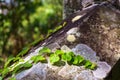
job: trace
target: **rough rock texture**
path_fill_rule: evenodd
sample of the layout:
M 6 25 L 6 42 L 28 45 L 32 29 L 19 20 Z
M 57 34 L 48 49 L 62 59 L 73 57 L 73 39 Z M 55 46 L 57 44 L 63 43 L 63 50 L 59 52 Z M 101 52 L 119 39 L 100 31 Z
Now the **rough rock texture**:
M 83 70 L 85 71 L 81 71 L 79 75 L 75 75 L 77 76 L 73 79 L 76 80 L 101 80 L 99 79 L 98 79 L 92 76 L 92 72 L 87 70 Z M 88 75 L 89 75 L 89 76 L 88 77 Z
M 97 62 L 98 68 L 96 70 L 92 71 L 94 76 L 97 78 L 101 78 L 101 79 L 106 77 L 109 72 L 110 72 L 111 68 L 111 66 L 110 66 L 105 62 Z
M 48 63 L 38 63 L 36 64 L 31 68 L 27 70 L 23 71 L 16 75 L 16 79 L 19 80 L 101 80 L 106 77 L 107 74 L 110 70 L 111 68 L 112 67 L 105 62 L 102 62 L 98 60 L 100 59 L 96 60 L 96 58 L 99 56 L 96 56 L 96 54 L 91 48 L 84 44 L 80 44 L 76 45 L 73 49 L 70 49 L 68 46 L 64 45 L 61 47 L 62 50 L 67 51 L 77 51 L 77 54 L 75 53 L 77 55 L 81 54 L 80 52 L 84 53 L 84 55 L 83 55 L 85 58 L 90 60 L 91 61 L 92 61 L 98 65 L 98 68 L 94 70 L 87 69 L 86 70 L 84 66 L 80 66 L 70 65 L 67 64 L 63 66 L 54 66 Z M 36 49 L 36 51 L 35 51 L 25 58 L 26 62 L 31 56 L 34 56 L 31 54 L 37 55 L 39 50 L 42 48 L 38 48 L 40 49 Z M 54 45 L 55 47 L 59 46 L 57 43 L 56 46 Z M 88 55 L 90 56 L 85 56 Z
M 101 60 L 105 60 L 111 64 L 111 65 L 115 64 L 115 63 L 120 57 L 120 13 L 116 12 L 116 10 L 112 8 L 111 9 L 112 5 L 111 7 L 106 5 L 107 6 L 101 6 L 96 12 L 96 13 L 89 18 L 87 22 L 85 22 L 83 26 L 81 26 L 80 32 L 84 34 L 81 35 L 81 42 L 84 43 L 88 44 L 89 46 L 93 48 L 93 51 L 94 49 L 99 56 L 100 56 Z M 83 27 L 85 28 L 82 28 Z
M 72 50 L 76 55 L 80 55 L 79 54 L 83 56 L 84 56 L 84 58 L 89 60 L 93 62 L 97 62 L 99 60 L 96 56 L 96 52 L 95 52 L 90 48 L 86 45 L 84 44 L 79 44 L 74 48 Z
M 63 22 L 66 22 L 65 26 L 60 30 L 56 32 L 56 33 L 52 35 L 47 39 L 39 44 L 36 48 L 40 46 L 48 46 L 52 44 L 54 44 L 54 42 L 58 43 L 60 46 L 65 45 L 70 46 L 68 47 L 72 48 L 79 43 L 83 43 L 87 45 L 93 49 L 97 54 L 98 55 L 99 55 L 101 60 L 105 60 L 106 61 L 111 65 L 113 66 L 118 59 L 119 59 L 120 55 L 120 11 L 116 10 L 113 6 L 108 3 L 109 4 L 102 3 L 104 4 L 98 5 L 93 5 L 93 6 L 86 9 L 80 12 L 78 12 L 72 15 L 67 19 L 62 22 L 61 25 L 65 23 Z M 67 34 L 68 31 L 72 29 L 73 28 L 77 28 L 80 34 L 80 36 L 76 36 L 76 34 Z M 33 50 L 30 51 L 34 51 L 34 48 Z M 71 40 L 68 40 L 69 39 Z
M 17 80 L 45 80 L 46 76 L 46 74 L 47 66 L 44 64 L 39 63 L 33 66 L 33 67 L 28 70 L 26 70 L 17 75 L 16 76 Z
M 90 50 L 90 55 L 88 56 L 91 56 L 91 52 L 93 53 L 92 55 L 96 57 L 92 57 L 89 59 L 93 59 L 94 58 L 98 63 L 97 58 L 98 55 L 102 61 L 106 61 L 109 63 L 104 63 L 102 64 L 104 69 L 102 69 L 102 70 L 107 73 L 105 75 L 109 72 L 110 68 L 108 71 L 105 65 L 108 64 L 112 65 L 113 66 L 120 56 L 120 12 L 113 8 L 112 5 L 105 3 L 103 3 L 99 5 L 96 4 L 88 8 L 87 8 L 80 12 L 75 13 L 72 15 L 67 19 L 63 20 L 64 21 L 60 24 L 64 26 L 60 30 L 53 34 L 49 37 L 43 41 L 38 45 L 32 49 L 31 50 L 29 53 L 31 54 L 24 59 L 28 60 L 30 57 L 31 56 L 37 54 L 38 50 L 43 46 L 46 46 L 52 49 L 53 51 L 60 48 L 64 45 L 68 46 L 70 48 L 64 47 L 65 50 L 69 50 L 69 48 L 75 50 L 74 47 L 77 50 L 83 50 L 84 53 L 85 51 L 87 55 Z M 27 70 L 25 75 L 21 77 L 21 75 L 23 72 L 23 75 L 25 71 L 24 71 L 21 73 L 17 74 L 17 76 L 16 76 L 18 80 L 72 80 L 100 80 L 104 78 L 105 77 L 103 74 L 101 78 L 100 75 L 98 79 L 95 74 L 93 74 L 91 70 L 86 70 L 82 67 L 75 66 L 71 66 L 67 65 L 68 66 L 57 67 L 49 65 L 45 65 L 43 69 L 43 65 L 45 64 L 41 65 L 40 63 L 36 65 L 39 67 L 33 66 L 31 69 Z M 81 49 L 86 45 L 93 49 L 94 50 L 88 49 L 90 48 L 85 49 Z M 85 44 L 78 48 L 77 47 L 81 45 L 80 43 Z M 33 70 L 35 69 L 39 70 L 37 71 Z M 38 73 L 36 73 L 40 71 L 42 72 Z M 101 71 L 96 69 L 97 71 Z M 46 77 L 44 76 L 46 73 Z

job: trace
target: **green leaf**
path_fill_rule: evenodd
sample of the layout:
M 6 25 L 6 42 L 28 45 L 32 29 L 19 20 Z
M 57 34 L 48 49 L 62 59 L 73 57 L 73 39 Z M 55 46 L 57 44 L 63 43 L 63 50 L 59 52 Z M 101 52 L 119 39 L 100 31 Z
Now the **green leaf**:
M 10 80 L 17 80 L 15 79 L 17 78 L 14 77 L 10 78 Z
M 15 67 L 13 72 L 11 73 L 13 74 L 18 73 L 16 72 L 20 71 L 20 69 L 28 68 L 32 67 L 32 64 L 28 62 L 27 62 L 20 64 Z
M 82 56 L 78 55 L 77 56 L 77 57 L 79 61 L 78 62 L 79 64 L 83 62 L 84 60 L 84 58 Z
M 54 32 L 58 30 L 64 26 L 60 25 L 58 26 L 57 26 L 55 30 L 54 31 Z
M 72 57 L 75 56 L 73 52 L 68 52 L 67 54 L 71 55 Z
M 5 62 L 4 68 L 8 67 L 11 63 L 12 62 L 19 61 L 20 60 L 24 60 L 20 58 L 22 57 L 11 57 L 9 58 L 8 59 L 6 63 Z
M 5 63 L 4 68 L 5 68 L 10 65 L 11 62 L 15 60 L 15 57 L 11 57 L 13 58 L 9 58 L 7 62 Z
M 61 54 L 63 55 L 61 56 L 63 61 L 71 61 L 72 57 L 73 56 L 69 53 L 63 53 L 65 54 Z
M 20 60 L 22 58 L 20 57 L 15 57 L 14 61 L 13 59 L 14 62 Z
M 88 60 L 86 60 L 85 64 L 85 68 L 90 68 L 90 67 L 92 64 L 93 63 Z
M 30 49 L 30 47 L 25 47 L 25 49 L 24 47 L 20 53 L 18 53 L 17 57 L 25 55 Z
M 98 66 L 94 63 L 92 63 L 92 65 L 90 67 L 91 70 L 93 70 Z
M 57 54 L 51 54 L 50 57 L 50 63 L 53 64 L 56 62 L 57 62 L 61 59 L 60 58 Z
M 60 55 L 64 54 L 64 51 L 60 50 L 56 50 L 55 53 L 56 54 Z
M 74 59 L 73 64 L 77 65 L 79 61 L 79 60 L 75 55 Z
M 50 53 L 51 51 L 49 48 L 46 47 L 42 48 L 39 52 L 40 56 L 41 55 L 45 53 Z
M 2 77 L 4 77 L 10 72 L 9 68 L 4 68 L 2 72 Z
M 84 61 L 84 58 L 82 56 L 78 55 L 74 57 L 74 59 L 73 64 L 78 65 Z
M 44 57 L 40 55 L 36 55 L 36 56 L 31 57 L 31 60 L 33 60 L 33 62 L 37 63 L 37 62 L 46 60 L 45 57 Z
M 34 46 L 43 39 L 39 38 L 37 39 L 30 44 L 28 45 L 30 46 Z

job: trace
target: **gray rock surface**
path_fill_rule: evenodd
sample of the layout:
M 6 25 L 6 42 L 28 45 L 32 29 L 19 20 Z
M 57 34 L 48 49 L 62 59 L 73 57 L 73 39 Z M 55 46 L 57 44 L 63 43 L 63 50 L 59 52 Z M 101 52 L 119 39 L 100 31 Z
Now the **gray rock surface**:
M 75 80 L 101 80 L 93 76 L 92 72 L 89 70 L 84 70 L 79 73 L 81 74 L 76 75 L 74 79 Z
M 82 55 L 84 58 L 94 62 L 98 61 L 98 57 L 96 56 L 96 52 L 91 49 L 91 48 L 84 44 L 79 44 L 74 48 L 71 50 L 77 55 Z
M 71 80 L 69 79 L 76 80 L 100 80 L 104 78 L 110 70 L 112 68 L 105 62 L 99 62 L 101 61 L 97 62 L 98 66 L 98 68 L 97 69 L 93 71 L 94 70 L 85 69 L 84 66 L 77 66 L 65 64 L 67 65 L 59 67 L 58 66 L 54 66 L 49 63 L 38 63 L 36 64 L 31 68 L 27 70 L 23 71 L 16 75 L 16 79 L 19 80 Z M 77 44 L 79 45 L 75 46 L 76 47 L 72 49 L 78 52 L 75 54 L 77 55 L 79 54 L 85 56 L 83 57 L 88 57 L 85 59 L 96 60 L 96 56 L 97 58 L 96 54 L 91 48 L 84 44 Z M 70 50 L 71 52 L 71 50 L 68 46 L 65 45 L 61 47 L 66 47 L 61 49 L 67 50 Z M 39 52 L 37 51 L 41 49 L 36 49 L 35 53 L 36 52 Z M 79 53 L 81 52 L 84 52 L 84 54 Z M 34 53 L 33 51 L 32 55 Z M 28 55 L 27 57 L 29 57 Z
M 98 68 L 96 70 L 92 71 L 94 76 L 97 78 L 101 79 L 105 78 L 110 71 L 111 70 L 111 66 L 109 65 L 105 62 L 97 62 Z
M 45 80 L 46 79 L 46 75 L 47 71 L 46 72 L 47 68 L 47 65 L 39 63 L 35 65 L 31 68 L 27 70 L 23 71 L 20 73 L 16 75 L 16 79 L 19 80 Z
M 64 45 L 61 47 L 61 51 L 62 50 L 65 52 L 71 52 L 72 51 L 68 46 Z
M 93 74 L 91 70 L 88 70 L 86 69 L 82 66 L 78 67 L 80 66 L 71 66 L 67 65 L 62 67 L 58 67 L 52 66 L 52 68 L 51 68 L 45 64 L 44 64 L 39 63 L 35 65 L 30 69 L 23 71 L 20 73 L 16 75 L 16 79 L 19 80 L 71 80 L 69 79 L 76 80 L 101 80 L 97 78 L 93 75 Z
M 60 48 L 60 45 L 59 44 L 55 42 L 56 43 L 53 43 L 47 46 L 49 48 L 54 52 L 56 50 Z

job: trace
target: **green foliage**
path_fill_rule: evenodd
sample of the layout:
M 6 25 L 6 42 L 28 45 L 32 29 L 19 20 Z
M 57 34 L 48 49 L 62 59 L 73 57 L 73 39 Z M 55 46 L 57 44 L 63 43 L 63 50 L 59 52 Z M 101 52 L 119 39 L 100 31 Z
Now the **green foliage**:
M 13 77 L 8 80 L 17 80 L 15 79 L 17 78 Z
M 4 68 L 0 70 L 0 73 L 2 74 L 0 74 L 2 77 L 3 78 L 7 76 L 8 75 L 12 75 L 16 74 L 19 70 L 28 68 L 32 66 L 32 64 L 28 62 L 24 62 L 24 60 L 22 58 L 18 57 L 9 57 L 7 61 L 4 66 Z M 11 66 L 11 64 L 12 64 L 12 65 Z
M 55 54 L 60 55 L 64 54 L 64 51 L 60 50 L 56 50 L 55 53 Z
M 14 62 L 15 57 L 9 59 L 7 59 L 9 60 L 5 63 L 4 68 L 8 67 L 13 60 Z
M 56 54 L 51 54 L 50 56 L 50 60 L 51 64 L 53 64 L 59 61 L 60 59 L 60 57 Z
M 61 54 L 63 55 L 61 56 L 63 61 L 71 61 L 72 57 L 71 53 L 68 52 L 68 53 Z
M 52 52 L 49 48 L 45 47 L 40 50 L 38 55 L 32 57 L 31 60 L 33 60 L 33 62 L 38 63 L 36 62 L 41 62 L 43 60 L 48 60 L 49 59 L 51 64 L 53 64 L 53 65 L 58 62 L 58 63 L 62 61 L 67 62 L 69 62 L 69 64 L 76 65 L 84 65 L 86 69 L 87 68 L 92 69 L 92 70 L 96 68 L 97 65 L 96 64 L 91 62 L 91 61 L 83 59 L 85 58 L 80 55 L 74 55 L 74 53 L 72 52 L 67 52 L 67 53 L 61 50 L 57 50 L 54 52 Z M 45 56 L 46 55 L 48 56 Z
M 92 64 L 90 67 L 91 70 L 94 70 L 97 66 L 97 64 L 93 63 Z
M 54 52 L 52 52 L 49 48 L 45 47 L 41 48 L 43 49 L 40 49 L 38 54 L 30 58 L 31 59 L 26 62 L 24 60 L 17 56 L 18 57 L 10 57 L 4 66 L 4 69 L 1 69 L 0 71 L 2 78 L 6 77 L 9 73 L 10 76 L 11 74 L 14 80 L 15 73 L 16 74 L 18 72 L 23 71 L 21 70 L 26 69 L 32 67 L 32 63 L 35 64 L 39 62 L 45 63 L 43 62 L 48 62 L 49 59 L 50 63 L 50 64 L 54 65 L 56 64 L 60 66 L 59 64 L 63 64 L 64 63 L 63 62 L 67 64 L 68 61 L 70 65 L 84 66 L 84 67 L 92 70 L 96 68 L 97 66 L 96 64 L 91 62 L 92 61 L 86 60 L 85 59 L 85 58 L 80 55 L 74 55 L 74 53 L 72 52 L 65 52 L 61 50 L 57 50 Z M 11 66 L 10 63 L 12 62 L 14 62 Z M 61 61 L 62 63 L 60 63 Z
M 0 75 L 0 80 L 2 80 L 2 77 Z
M 86 68 L 89 68 L 92 64 L 93 63 L 88 60 L 86 60 L 85 65 Z
M 47 37 L 49 37 L 49 35 L 53 33 L 54 32 L 55 32 L 64 27 L 67 23 L 68 22 L 63 22 L 62 25 L 57 26 L 55 27 L 57 28 L 48 30 L 48 34 Z
M 26 54 L 30 49 L 30 47 L 27 47 L 23 48 L 23 50 L 16 56 L 22 56 Z
M 15 69 L 12 71 L 12 74 L 14 74 L 18 72 L 18 71 L 22 69 L 26 69 L 32 67 L 32 64 L 28 62 L 27 62 L 20 64 L 13 68 Z
M 80 64 L 85 60 L 82 56 L 78 55 L 74 57 L 74 59 L 73 64 L 78 65 L 76 64 Z
M 48 56 L 50 60 L 50 63 L 54 65 L 55 63 L 63 61 L 65 62 L 69 62 L 70 64 L 77 65 L 84 65 L 86 69 L 87 68 L 92 69 L 92 70 L 96 68 L 97 65 L 96 64 L 91 62 L 91 61 L 83 59 L 85 58 L 80 55 L 74 55 L 74 53 L 72 52 L 67 52 L 67 53 L 61 50 L 56 50 L 55 52 L 51 52 L 51 50 L 49 48 L 45 47 L 40 50 L 38 55 L 32 57 L 31 60 L 33 60 L 33 62 L 38 63 L 36 62 L 41 62 L 43 60 L 47 60 Z M 44 55 L 48 54 L 47 55 L 47 56 Z
M 56 31 L 62 27 L 55 26 L 62 20 L 62 0 L 54 0 L 56 1 L 50 0 L 15 0 L 11 3 L 7 3 L 10 5 L 1 5 L 1 7 L 3 11 L 5 10 L 8 12 L 4 12 L 7 14 L 0 13 L 0 21 L 1 19 L 0 26 L 0 56 L 4 55 L 8 55 L 8 56 L 12 54 L 15 55 L 17 55 L 17 53 L 21 54 L 18 56 L 22 56 L 27 53 L 30 48 L 35 45 L 42 40 L 50 35 L 51 33 L 47 32 L 51 30 L 52 33 Z M 24 46 L 29 43 L 32 43 L 26 48 L 24 48 L 22 52 L 20 52 L 23 47 Z M 9 7 L 12 5 L 12 8 Z
M 28 62 L 17 62 L 12 65 L 8 67 L 4 67 L 4 69 L 0 71 L 3 79 L 5 77 L 9 74 L 10 75 L 14 75 L 22 69 L 22 70 L 25 69 L 32 67 L 32 64 Z
M 47 54 L 51 53 L 51 50 L 49 48 L 45 47 L 42 47 L 44 48 L 40 50 L 39 53 L 41 55 L 47 53 L 45 54 L 49 53 Z
M 10 71 L 8 67 L 6 69 L 5 67 L 2 71 L 1 69 L 1 74 L 3 78 L 7 75 L 8 75 L 8 74 Z
M 45 57 L 44 57 L 40 55 L 35 55 L 37 56 L 33 56 L 31 59 L 34 63 L 41 62 L 46 60 Z

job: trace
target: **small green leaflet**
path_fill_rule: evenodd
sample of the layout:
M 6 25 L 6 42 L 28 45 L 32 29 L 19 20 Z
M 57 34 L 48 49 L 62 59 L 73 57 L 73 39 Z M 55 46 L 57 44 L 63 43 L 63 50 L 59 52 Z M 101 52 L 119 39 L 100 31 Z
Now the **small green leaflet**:
M 56 54 L 60 55 L 64 54 L 64 51 L 60 50 L 56 50 L 55 53 Z
M 46 60 L 45 57 L 44 57 L 41 55 L 38 55 L 31 57 L 31 59 L 34 63 L 38 63 L 37 62 Z
M 8 58 L 8 61 L 5 63 L 4 68 L 8 67 L 9 66 L 11 62 L 23 61 L 24 60 L 19 57 L 11 57 L 13 58 Z
M 39 38 L 37 39 L 30 44 L 28 45 L 30 46 L 34 46 L 43 39 L 41 38 Z
M 26 62 L 21 64 L 20 64 L 15 67 L 14 70 L 13 72 L 12 70 L 12 74 L 13 74 L 17 73 L 20 69 L 24 68 L 28 68 L 32 67 L 32 64 L 28 62 Z
M 93 63 L 88 60 L 86 60 L 85 64 L 85 68 L 90 68 L 90 67 L 92 64 Z
M 54 32 L 60 29 L 61 28 L 63 27 L 60 25 L 58 26 L 57 26 L 55 30 L 54 31 Z
M 93 70 L 98 66 L 94 63 L 92 63 L 92 65 L 90 67 L 91 70 Z
M 2 72 L 2 77 L 4 77 L 8 74 L 10 70 L 7 68 L 9 67 L 5 68 L 4 68 Z
M 17 80 L 15 79 L 17 78 L 14 77 L 10 78 L 10 80 Z
M 39 51 L 40 56 L 41 55 L 45 53 L 51 53 L 51 50 L 49 48 L 45 47 L 43 48 Z
M 50 57 L 50 63 L 53 64 L 56 62 L 57 62 L 61 59 L 60 58 L 57 54 L 51 54 Z
M 23 48 L 21 52 L 17 55 L 17 57 L 25 55 L 30 49 L 29 45 L 28 47 Z
M 63 53 L 65 54 L 61 54 L 63 55 L 61 56 L 63 61 L 71 61 L 72 57 L 71 53 Z
M 78 65 L 84 61 L 84 58 L 82 56 L 78 55 L 74 57 L 74 59 L 73 64 Z
M 73 58 L 75 56 L 73 52 L 68 52 L 67 54 L 71 55 Z
M 15 60 L 15 57 L 11 57 L 13 58 L 9 58 L 7 62 L 5 63 L 4 67 L 5 69 L 8 65 L 9 67 L 10 62 L 11 62 Z

